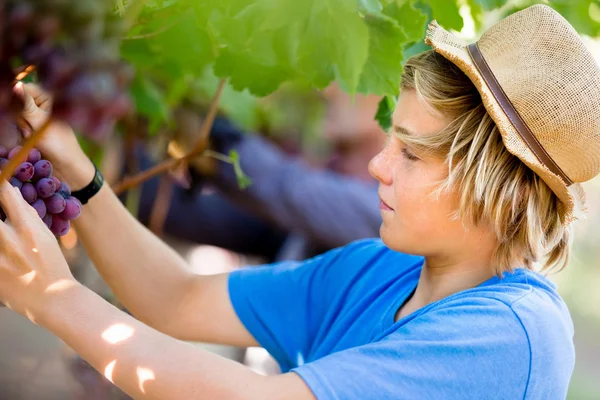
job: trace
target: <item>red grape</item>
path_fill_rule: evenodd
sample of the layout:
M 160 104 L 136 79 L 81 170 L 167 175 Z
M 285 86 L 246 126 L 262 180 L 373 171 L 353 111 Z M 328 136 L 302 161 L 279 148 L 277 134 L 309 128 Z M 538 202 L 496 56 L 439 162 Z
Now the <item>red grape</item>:
M 49 161 L 45 160 L 42 159 L 34 164 L 35 171 L 34 172 L 33 180 L 35 181 L 39 180 L 43 178 L 46 178 L 51 176 L 53 171 L 52 165 Z
M 70 228 L 70 222 L 66 220 L 55 214 L 53 214 L 52 217 L 52 223 L 50 229 L 56 236 L 63 236 L 67 234 Z
M 79 200 L 73 197 L 69 197 L 66 201 L 66 205 L 63 212 L 59 215 L 66 220 L 71 220 L 75 219 L 81 214 L 82 206 Z
M 22 162 L 17 168 L 14 174 L 14 176 L 22 182 L 26 182 L 28 181 L 33 177 L 34 173 L 34 166 L 29 162 Z
M 36 211 L 40 217 L 40 218 L 44 218 L 47 212 L 47 209 L 45 204 L 43 200 L 38 198 L 38 199 L 34 201 L 31 205 Z
M 51 196 L 55 193 L 56 189 L 56 186 L 53 180 L 49 178 L 41 178 L 36 184 L 36 189 L 39 197 L 43 199 L 47 198 Z
M 60 195 L 56 193 L 46 199 L 45 200 L 47 211 L 53 214 L 58 214 L 62 212 L 65 210 L 66 202 L 66 200 Z
M 32 164 L 34 164 L 38 162 L 41 158 L 41 154 L 39 150 L 34 148 L 29 151 L 27 161 Z M 1 157 L 1 153 L 0 155 Z
M 34 185 L 30 183 L 24 183 L 22 187 L 21 188 L 21 192 L 24 199 L 29 203 L 31 203 L 37 199 L 37 192 Z

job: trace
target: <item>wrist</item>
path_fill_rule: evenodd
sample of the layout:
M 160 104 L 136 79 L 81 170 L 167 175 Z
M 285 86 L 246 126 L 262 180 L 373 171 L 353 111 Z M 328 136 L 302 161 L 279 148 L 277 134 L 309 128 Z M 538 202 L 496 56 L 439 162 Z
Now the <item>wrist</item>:
M 82 300 L 91 290 L 81 284 L 73 278 L 60 281 L 56 283 L 56 291 L 46 294 L 43 300 L 43 304 L 38 311 L 35 322 L 39 325 L 51 330 L 53 330 L 53 324 L 60 324 L 64 317 L 70 314 L 83 304 Z
M 94 178 L 96 169 L 91 160 L 82 151 L 80 154 L 74 155 L 67 160 L 53 163 L 56 173 L 55 173 L 60 180 L 66 182 L 71 187 L 72 191 L 77 191 L 87 186 Z

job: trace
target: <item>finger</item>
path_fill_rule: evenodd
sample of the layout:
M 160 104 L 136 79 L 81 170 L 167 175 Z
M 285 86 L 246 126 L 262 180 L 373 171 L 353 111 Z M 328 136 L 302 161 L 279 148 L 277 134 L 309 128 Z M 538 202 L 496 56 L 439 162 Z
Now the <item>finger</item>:
M 48 113 L 40 108 L 33 97 L 30 92 L 32 89 L 28 85 L 27 89 L 22 82 L 18 82 L 14 87 L 15 94 L 20 97 L 24 104 L 23 110 L 21 114 L 22 118 L 34 129 L 39 129 L 44 124 L 48 117 Z
M 31 83 L 23 83 L 24 90 L 34 99 L 36 105 L 45 111 L 50 111 L 52 100 L 52 96 L 38 85 Z
M 31 126 L 25 119 L 20 116 L 16 118 L 16 120 L 17 124 L 24 138 L 29 138 L 31 135 L 33 130 Z
M 8 181 L 0 182 L 0 205 L 10 221 L 15 227 L 18 227 L 28 223 L 34 216 L 38 217 L 36 211 L 26 203 L 21 194 L 19 188 L 13 187 Z

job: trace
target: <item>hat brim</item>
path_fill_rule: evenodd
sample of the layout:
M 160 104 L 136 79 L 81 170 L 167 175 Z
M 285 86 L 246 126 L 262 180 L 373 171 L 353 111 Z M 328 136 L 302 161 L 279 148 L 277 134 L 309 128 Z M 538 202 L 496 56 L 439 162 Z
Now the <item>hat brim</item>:
M 550 188 L 557 196 L 561 202 L 559 211 L 563 224 L 568 224 L 575 220 L 584 218 L 585 212 L 585 193 L 581 185 L 577 183 L 567 186 L 560 177 L 549 170 L 535 155 L 529 148 L 509 119 L 475 65 L 467 49 L 467 45 L 457 37 L 438 25 L 434 20 L 429 26 L 425 43 L 432 46 L 434 50 L 460 68 L 474 84 L 481 95 L 484 106 L 497 125 L 502 137 L 505 146 L 509 152 L 517 157 L 536 173 Z

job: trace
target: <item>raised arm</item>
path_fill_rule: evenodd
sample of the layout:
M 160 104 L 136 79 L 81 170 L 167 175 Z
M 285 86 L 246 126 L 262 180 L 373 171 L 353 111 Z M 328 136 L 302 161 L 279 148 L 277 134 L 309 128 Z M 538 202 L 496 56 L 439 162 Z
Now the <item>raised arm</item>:
M 185 261 L 174 251 L 130 215 L 108 186 L 104 186 L 83 208 L 81 216 L 74 222 L 74 226 L 88 254 L 101 275 L 123 304 L 141 321 L 161 331 L 178 338 L 245 346 L 255 345 L 254 340 L 238 319 L 230 303 L 227 288 L 227 275 L 201 276 L 192 274 L 186 267 Z M 56 175 L 68 183 L 76 190 L 88 184 L 94 175 L 94 167 L 79 146 L 71 128 L 60 124 L 53 124 L 38 146 L 42 152 L 54 165 Z M 47 119 L 47 112 L 36 105 L 48 103 L 45 94 L 34 86 L 27 85 L 26 107 L 24 117 L 35 130 Z

